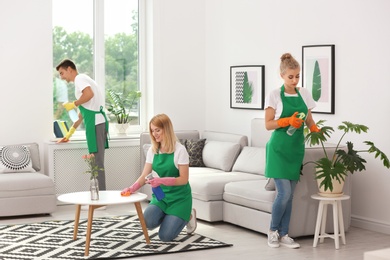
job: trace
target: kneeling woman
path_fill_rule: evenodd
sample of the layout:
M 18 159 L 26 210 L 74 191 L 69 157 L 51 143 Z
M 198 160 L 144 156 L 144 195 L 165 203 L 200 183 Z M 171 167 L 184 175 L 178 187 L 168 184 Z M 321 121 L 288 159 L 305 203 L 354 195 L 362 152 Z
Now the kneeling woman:
M 191 234 L 196 230 L 196 211 L 192 207 L 192 199 L 191 188 L 189 182 L 189 156 L 185 148 L 178 140 L 174 132 L 173 126 L 168 116 L 164 114 L 158 114 L 151 119 L 149 125 L 149 131 L 152 145 L 147 153 L 146 160 L 142 174 L 132 186 L 124 189 L 122 192 L 127 192 L 134 193 L 146 183 L 151 185 L 154 188 L 160 186 L 165 196 L 160 201 L 153 193 L 151 201 L 144 212 L 145 221 L 148 229 L 153 229 L 159 227 L 159 237 L 162 241 L 167 242 L 175 239 L 186 225 L 188 235 Z M 153 171 L 158 174 L 152 180 L 146 180 L 146 177 Z

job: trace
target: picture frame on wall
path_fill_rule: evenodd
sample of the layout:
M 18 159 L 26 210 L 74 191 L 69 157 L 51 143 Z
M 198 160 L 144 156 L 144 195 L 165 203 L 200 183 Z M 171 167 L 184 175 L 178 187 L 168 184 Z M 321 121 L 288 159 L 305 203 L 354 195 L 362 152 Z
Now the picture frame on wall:
M 316 107 L 311 111 L 314 113 L 335 114 L 335 45 L 310 45 L 302 47 L 302 87 L 307 88 L 312 95 L 313 98 L 316 103 Z
M 265 65 L 245 65 L 243 66 L 230 66 L 230 108 L 243 109 L 256 109 L 260 110 L 264 109 L 265 73 Z

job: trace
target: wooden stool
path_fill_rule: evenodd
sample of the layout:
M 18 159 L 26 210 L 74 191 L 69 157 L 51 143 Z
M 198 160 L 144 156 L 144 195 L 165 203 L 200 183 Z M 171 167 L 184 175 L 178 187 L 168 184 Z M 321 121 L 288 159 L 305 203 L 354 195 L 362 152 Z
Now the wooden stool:
M 318 239 L 320 239 L 320 243 L 323 243 L 325 237 L 331 238 L 335 240 L 335 248 L 339 250 L 339 237 L 341 237 L 343 244 L 347 244 L 346 243 L 343 218 L 342 209 L 342 203 L 341 205 L 342 200 L 346 200 L 350 199 L 350 196 L 344 195 L 337 197 L 325 197 L 315 194 L 311 196 L 314 199 L 319 200 L 318 214 L 317 217 L 313 247 L 317 247 Z M 325 233 L 326 225 L 327 211 L 327 207 L 329 204 L 333 205 L 333 213 L 334 233 L 333 235 Z

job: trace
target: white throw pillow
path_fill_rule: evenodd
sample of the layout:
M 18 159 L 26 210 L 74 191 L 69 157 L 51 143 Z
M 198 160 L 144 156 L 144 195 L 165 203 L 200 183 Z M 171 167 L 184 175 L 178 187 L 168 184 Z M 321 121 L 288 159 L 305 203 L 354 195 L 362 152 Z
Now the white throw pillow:
M 274 191 L 276 190 L 275 185 L 274 179 L 273 178 L 269 178 L 265 186 L 265 190 L 270 191 Z
M 242 172 L 264 175 L 265 167 L 265 159 L 266 154 L 265 147 L 253 147 L 245 146 L 242 150 L 237 159 L 233 167 L 233 171 L 237 171 Z
M 4 173 L 25 172 L 37 172 L 33 168 L 29 150 L 27 146 L 23 145 L 12 145 L 8 146 L 0 146 L 0 173 Z
M 231 142 L 207 141 L 203 149 L 203 161 L 206 167 L 218 169 L 225 171 L 230 171 L 237 157 L 240 152 L 241 148 L 240 144 Z

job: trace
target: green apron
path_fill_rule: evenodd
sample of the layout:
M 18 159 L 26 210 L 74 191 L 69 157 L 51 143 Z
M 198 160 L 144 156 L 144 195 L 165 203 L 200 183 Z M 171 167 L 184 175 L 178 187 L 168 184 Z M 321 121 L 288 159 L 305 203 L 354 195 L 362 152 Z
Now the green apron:
M 170 186 L 160 185 L 160 186 L 165 194 L 165 198 L 159 201 L 156 198 L 154 194 L 153 195 L 150 203 L 159 207 L 165 214 L 172 215 L 176 216 L 189 222 L 192 208 L 192 199 L 191 188 L 188 182 L 187 184 L 179 186 Z M 176 167 L 174 163 L 174 153 L 167 154 L 155 153 L 152 165 L 152 169 L 162 178 L 167 177 L 179 177 L 179 171 Z
M 105 113 L 102 106 L 100 107 L 100 111 L 93 111 L 85 108 L 81 105 L 80 104 L 79 109 L 81 114 L 82 114 L 85 127 L 86 131 L 86 137 L 89 153 L 94 153 L 98 152 L 96 139 L 96 135 L 95 120 L 96 114 L 100 114 L 99 113 L 103 114 L 105 121 L 106 132 L 108 133 L 108 121 Z M 108 148 L 108 138 L 106 138 L 105 147 L 106 148 Z
M 269 141 L 267 142 L 266 149 L 266 163 L 265 176 L 269 178 L 277 178 L 293 180 L 299 180 L 301 167 L 303 161 L 305 148 L 303 131 L 304 127 L 304 123 L 302 126 L 296 130 L 292 136 L 288 135 L 286 132 L 289 126 L 280 128 L 274 130 Z M 295 111 L 302 112 L 307 116 L 308 109 L 298 90 L 296 89 L 298 96 L 290 97 L 285 97 L 284 84 L 281 88 L 281 98 L 283 105 L 283 109 L 280 118 L 289 117 L 293 115 Z

